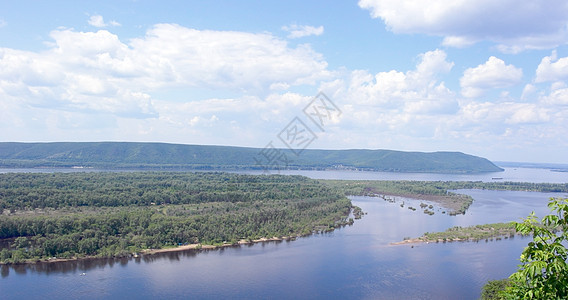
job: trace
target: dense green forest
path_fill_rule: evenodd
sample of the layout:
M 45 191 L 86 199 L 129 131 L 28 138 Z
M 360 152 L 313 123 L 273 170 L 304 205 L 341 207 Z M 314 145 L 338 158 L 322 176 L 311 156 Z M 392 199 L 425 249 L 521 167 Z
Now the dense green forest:
M 0 262 L 11 263 L 55 257 L 62 258 L 93 256 L 105 257 L 126 255 L 146 249 L 197 243 L 217 245 L 225 243 L 233 244 L 242 239 L 250 240 L 265 237 L 278 237 L 304 235 L 316 230 L 329 230 L 353 221 L 347 219 L 352 204 L 343 194 L 315 180 L 299 176 L 258 176 L 223 173 L 132 172 L 112 173 L 98 173 L 0 174 L 0 203 L 3 213 L 0 217 Z
M 100 142 L 84 143 L 76 142 L 62 143 L 5 143 L 0 143 L 0 167 L 16 168 L 21 167 L 29 168 L 44 167 L 67 167 L 80 166 L 100 168 L 204 169 L 352 169 L 399 172 L 430 172 L 453 173 L 497 172 L 503 170 L 486 159 L 458 152 L 407 152 L 388 150 L 322 150 L 304 149 L 300 156 L 287 149 L 269 149 L 238 147 L 170 144 L 157 143 Z

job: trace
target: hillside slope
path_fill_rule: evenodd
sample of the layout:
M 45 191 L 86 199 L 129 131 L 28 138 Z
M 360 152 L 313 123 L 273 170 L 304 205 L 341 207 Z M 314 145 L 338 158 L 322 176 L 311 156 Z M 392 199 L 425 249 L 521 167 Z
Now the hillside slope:
M 208 169 L 261 169 L 266 163 L 266 156 L 261 155 L 263 148 L 193 145 L 157 143 L 119 142 L 67 142 L 45 143 L 19 143 L 5 142 L 0 144 L 0 166 L 12 168 L 17 167 L 67 167 L 80 166 L 100 168 L 158 168 L 162 169 L 181 168 Z M 359 169 L 379 171 L 406 172 L 432 172 L 455 173 L 494 172 L 502 170 L 487 159 L 458 152 L 407 152 L 388 150 L 316 150 L 306 149 L 298 156 L 291 151 L 281 149 L 280 153 L 285 155 L 285 159 L 278 161 L 274 165 L 296 169 Z

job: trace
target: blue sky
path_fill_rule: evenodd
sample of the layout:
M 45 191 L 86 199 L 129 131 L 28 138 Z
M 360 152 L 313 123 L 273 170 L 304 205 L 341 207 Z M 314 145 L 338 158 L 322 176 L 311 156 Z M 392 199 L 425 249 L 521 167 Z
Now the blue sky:
M 311 127 L 317 137 L 308 147 L 328 149 L 366 148 L 417 151 L 459 151 L 500 161 L 515 161 L 567 163 L 568 99 L 568 2 L 555 0 L 513 1 L 409 1 L 363 0 L 358 1 L 159 1 L 2 1 L 0 12 L 0 141 L 138 141 L 263 147 L 272 141 L 279 148 L 278 134 L 296 117 L 312 125 L 303 110 L 318 92 L 324 92 L 343 113 L 329 120 L 324 128 Z

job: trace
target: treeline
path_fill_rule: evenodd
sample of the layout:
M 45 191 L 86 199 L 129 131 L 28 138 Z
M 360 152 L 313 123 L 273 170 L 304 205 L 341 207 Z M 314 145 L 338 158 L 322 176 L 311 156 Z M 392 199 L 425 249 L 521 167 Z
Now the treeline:
M 21 173 L 0 175 L 0 209 L 19 210 L 89 206 L 104 207 L 161 205 L 162 204 L 181 204 L 219 202 L 244 202 L 271 199 L 307 198 L 317 196 L 325 189 L 324 193 L 329 193 L 329 189 L 316 181 L 300 176 L 256 176 L 215 172 L 208 173 L 172 172 L 130 172 L 110 173 L 93 172 L 91 173 L 71 173 L 33 174 Z
M 377 193 L 395 195 L 432 195 L 443 196 L 448 194 L 448 188 L 439 182 L 423 181 L 390 181 L 368 180 L 321 180 L 325 183 L 344 192 L 345 195 L 362 196 L 371 196 L 377 194 Z
M 215 245 L 275 236 L 279 237 L 309 234 L 316 228 L 330 229 L 348 223 L 347 217 L 351 208 L 351 202 L 337 191 L 317 181 L 298 176 L 259 176 L 218 173 L 145 173 L 0 174 L 1 203 L 5 209 L 0 219 L 0 238 L 4 245 L 0 253 L 0 262 L 11 263 L 55 257 L 64 258 L 91 256 L 107 257 L 125 255 L 147 249 L 198 243 Z M 157 196 L 143 201 L 137 200 L 149 194 Z M 105 194 L 112 201 L 103 199 Z
M 471 182 L 473 181 L 459 182 L 445 181 L 437 183 L 440 186 L 450 190 L 461 189 L 474 189 L 497 190 L 522 191 L 541 192 L 568 192 L 568 183 L 541 183 L 519 182 L 483 182 L 479 181 Z
M 329 185 L 340 189 L 344 191 L 346 195 L 368 195 L 378 193 L 408 195 L 435 195 L 442 196 L 451 194 L 450 190 L 469 189 L 503 190 L 518 191 L 549 192 L 568 192 L 568 183 L 540 183 L 518 182 L 492 182 L 470 181 L 389 181 L 367 180 L 320 180 Z

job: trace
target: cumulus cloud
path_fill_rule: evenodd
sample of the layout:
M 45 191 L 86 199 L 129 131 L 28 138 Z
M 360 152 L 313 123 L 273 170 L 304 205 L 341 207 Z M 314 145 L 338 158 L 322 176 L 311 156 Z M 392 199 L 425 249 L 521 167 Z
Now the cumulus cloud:
M 336 128 L 325 130 L 330 133 L 317 141 L 332 147 L 340 141 L 348 144 L 355 143 L 372 147 L 384 147 L 388 144 L 391 148 L 406 149 L 412 144 L 405 144 L 408 140 L 404 137 L 425 138 L 431 138 L 437 134 L 438 121 L 458 111 L 459 107 L 455 95 L 439 78 L 451 70 L 454 64 L 448 60 L 445 52 L 441 50 L 434 50 L 419 55 L 416 67 L 412 70 L 404 71 L 392 70 L 387 72 L 371 73 L 365 70 L 356 70 L 346 73 L 343 78 L 324 83 L 321 88 L 330 98 L 338 104 L 343 112 L 341 120 Z
M 54 30 L 50 35 L 53 41 L 47 51 L 37 52 L 0 48 L 0 95 L 5 99 L 38 107 L 48 107 L 71 111 L 86 111 L 106 113 L 135 118 L 154 118 L 158 113 L 153 105 L 152 93 L 167 88 L 225 89 L 246 93 L 264 93 L 273 89 L 314 83 L 330 75 L 327 64 L 319 54 L 306 45 L 290 48 L 285 41 L 266 33 L 256 34 L 243 32 L 221 31 L 202 31 L 171 24 L 158 24 L 147 31 L 145 36 L 131 40 L 127 45 L 115 35 L 105 30 L 93 32 L 80 32 L 69 29 Z
M 95 27 L 100 28 L 112 26 L 121 26 L 121 24 L 113 20 L 107 23 L 105 23 L 103 16 L 99 15 L 91 15 L 87 23 Z
M 171 83 L 195 86 L 204 86 L 212 88 L 228 88 L 246 91 L 261 91 L 267 89 L 273 83 L 294 85 L 313 84 L 317 80 L 330 75 L 322 55 L 312 50 L 308 45 L 302 45 L 292 48 L 288 46 L 287 42 L 267 33 L 254 34 L 245 32 L 198 30 L 187 28 L 172 24 L 158 24 L 149 30 L 145 37 L 132 40 L 130 45 L 135 51 L 135 56 L 142 58 L 142 63 L 150 73 L 159 72 Z
M 408 1 L 386 0 L 359 0 L 359 6 L 370 11 L 372 18 L 382 18 L 388 29 L 396 33 L 420 33 L 444 37 L 443 44 L 447 46 L 464 47 L 483 40 L 488 40 L 498 44 L 498 49 L 504 52 L 518 52 L 527 49 L 536 49 L 553 48 L 568 41 L 568 2 L 561 0 L 546 0 L 524 1 L 507 0 L 497 1 L 486 0 L 474 1 L 452 1 L 438 0 L 420 1 L 414 0 Z
M 541 107 L 539 107 L 535 104 L 509 104 L 505 109 L 512 109 L 513 113 L 507 118 L 506 118 L 505 122 L 509 124 L 533 124 L 544 123 L 550 121 L 550 117 L 548 109 Z
M 558 59 L 556 51 L 553 51 L 552 55 L 543 58 L 536 71 L 536 76 L 535 81 L 538 82 L 557 81 L 564 80 L 568 79 L 568 57 L 565 57 Z
M 306 25 L 301 25 L 293 24 L 291 25 L 282 27 L 282 30 L 289 32 L 288 37 L 292 39 L 304 37 L 314 35 L 318 36 L 324 33 L 324 26 L 315 27 Z
M 470 102 L 462 103 L 459 112 L 443 120 L 446 124 L 442 128 L 443 135 L 448 136 L 461 143 L 468 143 L 480 151 L 484 148 L 495 148 L 496 153 L 501 153 L 506 149 L 515 148 L 522 144 L 529 145 L 529 144 L 538 145 L 548 138 L 555 138 L 559 128 L 554 124 L 550 124 L 551 120 L 558 117 L 549 108 L 533 103 L 502 102 L 498 103 L 486 102 Z
M 407 106 L 416 109 L 417 105 L 420 101 L 443 102 L 443 99 L 450 99 L 452 94 L 445 86 L 443 82 L 438 82 L 438 76 L 449 71 L 453 67 L 453 63 L 446 60 L 446 53 L 441 50 L 435 50 L 419 55 L 420 60 L 415 69 L 406 72 L 402 72 L 394 70 L 387 72 L 380 72 L 373 75 L 366 71 L 360 70 L 353 71 L 350 76 L 347 91 L 354 100 L 361 104 L 370 104 L 388 107 L 402 107 Z M 409 102 L 415 103 L 410 106 Z
M 539 101 L 544 104 L 556 106 L 568 106 L 568 89 L 564 86 L 561 86 L 557 87 L 553 87 L 549 94 L 539 97 Z
M 470 68 L 465 71 L 463 76 L 460 80 L 460 84 L 462 88 L 462 96 L 473 98 L 482 96 L 488 89 L 505 88 L 520 83 L 523 74 L 521 69 L 511 65 L 506 65 L 504 61 L 498 58 L 491 56 L 488 61 L 474 68 Z

